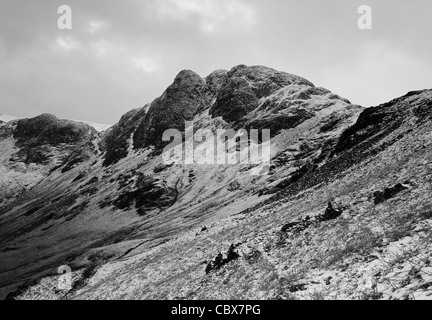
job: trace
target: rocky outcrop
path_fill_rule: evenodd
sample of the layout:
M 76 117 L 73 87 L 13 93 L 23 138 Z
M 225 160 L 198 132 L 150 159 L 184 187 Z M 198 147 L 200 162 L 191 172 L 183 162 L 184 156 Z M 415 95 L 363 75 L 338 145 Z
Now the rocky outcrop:
M 408 189 L 407 187 L 400 183 L 394 186 L 389 188 L 385 188 L 384 191 L 377 191 L 373 193 L 373 200 L 375 205 L 377 205 L 387 200 L 392 198 L 401 192 Z
M 134 188 L 126 188 L 113 202 L 114 206 L 119 209 L 127 209 L 133 206 L 136 208 L 137 212 L 140 216 L 143 216 L 154 211 L 159 212 L 173 205 L 177 199 L 178 193 L 177 189 L 174 187 L 170 187 L 163 181 L 142 174 L 138 174 L 138 177 L 133 187 Z
M 260 105 L 260 99 L 269 96 L 281 88 L 291 85 L 303 85 L 313 87 L 312 83 L 300 77 L 261 66 L 257 66 L 249 67 L 244 65 L 240 65 L 228 71 L 226 83 L 218 93 L 216 101 L 210 110 L 210 114 L 214 117 L 222 117 L 225 121 L 234 125 L 238 126 L 246 121 L 248 114 Z
M 338 205 L 330 201 L 328 204 L 326 209 L 323 214 L 318 215 L 313 217 L 309 216 L 309 215 L 302 219 L 298 221 L 291 222 L 284 225 L 281 229 L 282 232 L 287 232 L 298 233 L 303 231 L 307 229 L 313 225 L 317 225 L 318 223 L 333 220 L 341 216 L 344 210 Z
M 319 221 L 326 221 L 335 219 L 339 217 L 343 212 L 343 211 L 340 207 L 336 207 L 336 205 L 331 202 L 329 202 L 327 207 L 323 215 L 318 216 L 317 219 Z
M 77 144 L 95 137 L 97 133 L 93 127 L 85 124 L 68 120 L 62 120 L 53 115 L 48 114 L 44 114 L 34 118 L 18 120 L 16 128 L 14 132 L 14 138 L 16 139 L 19 146 L 33 146 L 44 145 L 57 146 L 61 144 Z
M 205 110 L 210 104 L 211 98 L 211 94 L 205 80 L 191 70 L 182 70 L 176 77 L 173 84 L 169 86 L 165 92 L 151 104 L 148 112 L 145 118 L 139 125 L 133 136 L 133 145 L 135 149 L 139 149 L 153 146 L 160 150 L 170 142 L 162 142 L 162 137 L 164 132 L 169 129 L 176 129 L 182 132 L 184 131 L 185 121 L 192 121 L 196 115 Z
M 92 156 L 96 155 L 96 149 L 92 141 L 88 141 L 88 142 L 81 145 L 73 150 L 70 154 L 66 156 L 63 162 L 58 166 L 52 169 L 53 172 L 60 167 L 61 169 L 61 174 L 69 171 L 80 164 L 90 160 Z
M 206 77 L 205 81 L 212 95 L 217 96 L 218 93 L 227 85 L 228 81 L 228 71 L 226 70 L 216 70 Z
M 16 127 L 13 132 L 13 136 L 16 140 L 16 145 L 21 149 L 13 157 L 14 161 L 21 161 L 27 164 L 33 163 L 40 164 L 47 164 L 52 156 L 52 151 L 57 148 L 64 148 L 64 153 L 72 151 L 76 147 L 86 144 L 97 137 L 97 133 L 95 129 L 88 125 L 68 120 L 63 120 L 59 119 L 53 115 L 48 114 L 44 114 L 35 118 L 18 120 Z
M 221 269 L 223 266 L 239 258 L 241 256 L 235 251 L 236 247 L 234 244 L 231 244 L 226 254 L 226 255 L 225 259 L 222 253 L 218 254 L 213 261 L 210 261 L 207 265 L 205 270 L 206 274 L 207 274 L 213 271 Z
M 121 117 L 120 121 L 115 125 L 104 135 L 100 144 L 101 146 L 101 150 L 105 151 L 103 166 L 108 166 L 116 163 L 128 155 L 129 146 L 132 144 L 132 137 L 140 124 L 144 119 L 147 113 L 147 106 L 141 108 L 132 110 Z

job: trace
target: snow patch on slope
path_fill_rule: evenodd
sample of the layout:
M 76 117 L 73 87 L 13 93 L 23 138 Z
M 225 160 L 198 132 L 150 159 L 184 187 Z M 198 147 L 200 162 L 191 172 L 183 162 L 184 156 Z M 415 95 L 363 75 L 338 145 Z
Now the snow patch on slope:
M 13 116 L 0 113 L 0 121 L 6 122 L 10 122 L 11 121 L 21 119 L 18 117 Z

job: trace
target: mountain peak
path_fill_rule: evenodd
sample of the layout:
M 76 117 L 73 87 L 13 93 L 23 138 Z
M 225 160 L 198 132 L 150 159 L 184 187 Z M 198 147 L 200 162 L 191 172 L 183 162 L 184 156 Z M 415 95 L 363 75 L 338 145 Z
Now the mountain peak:
M 272 68 L 260 65 L 247 66 L 242 64 L 232 68 L 228 73 L 228 77 L 245 77 L 252 80 L 264 79 L 269 78 L 275 82 L 281 85 L 300 84 L 314 87 L 313 83 L 304 78 L 297 75 L 292 74 L 285 72 L 276 70 Z
M 179 129 L 184 128 L 184 121 L 192 121 L 197 114 L 209 106 L 210 102 L 210 92 L 205 80 L 191 70 L 182 70 L 176 77 L 174 81 L 165 91 L 161 96 L 153 101 L 145 117 L 134 134 L 133 139 L 135 149 L 147 147 L 152 145 L 158 147 L 161 143 L 161 138 L 164 131 L 168 129 Z
M 214 117 L 222 117 L 223 120 L 236 126 L 241 124 L 250 113 L 259 107 L 262 103 L 261 99 L 265 99 L 270 97 L 275 93 L 284 88 L 294 85 L 298 87 L 290 87 L 291 91 L 300 92 L 304 89 L 314 88 L 313 83 L 299 76 L 279 71 L 263 66 L 253 66 L 239 65 L 232 68 L 226 75 L 223 86 L 219 86 L 219 90 L 216 101 L 210 110 L 210 114 Z M 286 94 L 281 93 L 281 99 Z M 279 97 L 277 105 L 281 102 Z
M 205 80 L 200 76 L 198 74 L 191 70 L 186 69 L 181 71 L 176 75 L 176 76 L 173 83 L 168 89 L 172 88 L 176 89 L 180 88 L 184 88 L 186 86 L 194 86 L 198 84 L 204 84 Z

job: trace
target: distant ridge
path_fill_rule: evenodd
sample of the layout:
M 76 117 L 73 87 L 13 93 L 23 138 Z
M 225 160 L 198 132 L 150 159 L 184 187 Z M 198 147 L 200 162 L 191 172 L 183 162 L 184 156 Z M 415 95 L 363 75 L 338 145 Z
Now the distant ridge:
M 5 122 L 9 122 L 11 121 L 20 119 L 19 117 L 8 115 L 0 113 L 0 121 Z
M 97 130 L 95 131 L 101 132 L 105 131 L 111 127 L 113 125 L 107 124 L 102 124 L 89 121 L 77 120 L 72 119 L 70 120 L 86 124 L 90 126 L 91 126 Z
M 78 120 L 70 119 L 73 121 L 83 123 L 88 125 L 94 128 L 96 131 L 101 132 L 105 131 L 111 127 L 113 125 L 106 124 L 102 124 L 89 121 Z M 8 122 L 16 120 L 23 119 L 20 117 L 14 116 L 0 113 L 0 122 Z

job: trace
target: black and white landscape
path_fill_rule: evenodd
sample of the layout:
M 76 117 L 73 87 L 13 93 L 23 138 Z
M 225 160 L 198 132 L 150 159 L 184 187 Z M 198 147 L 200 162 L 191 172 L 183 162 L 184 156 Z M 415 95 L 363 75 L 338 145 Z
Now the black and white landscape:
M 418 91 L 411 91 L 411 78 L 406 77 L 407 91 L 374 106 L 362 106 L 303 77 L 258 64 L 236 64 L 204 74 L 187 69 L 178 72 L 166 89 L 156 93 L 157 97 L 126 113 L 112 126 L 83 121 L 70 120 L 60 115 L 41 112 L 39 116 L 0 115 L 0 299 L 241 299 L 331 300 L 336 299 L 430 300 L 432 296 L 432 95 L 430 76 Z M 166 130 L 177 129 L 185 136 L 185 121 L 194 122 L 194 130 L 271 130 L 271 161 L 261 175 L 257 164 L 190 164 L 164 161 L 163 151 L 169 142 L 161 139 Z M 71 287 L 59 287 L 59 269 L 62 265 L 70 269 Z M 234 145 L 226 151 L 235 154 L 248 146 Z M 11 114 L 0 102 L 0 112 Z M 86 120 L 83 112 L 72 117 Z M 24 89 L 16 95 L 27 95 Z M 392 84 L 382 83 L 383 89 Z

